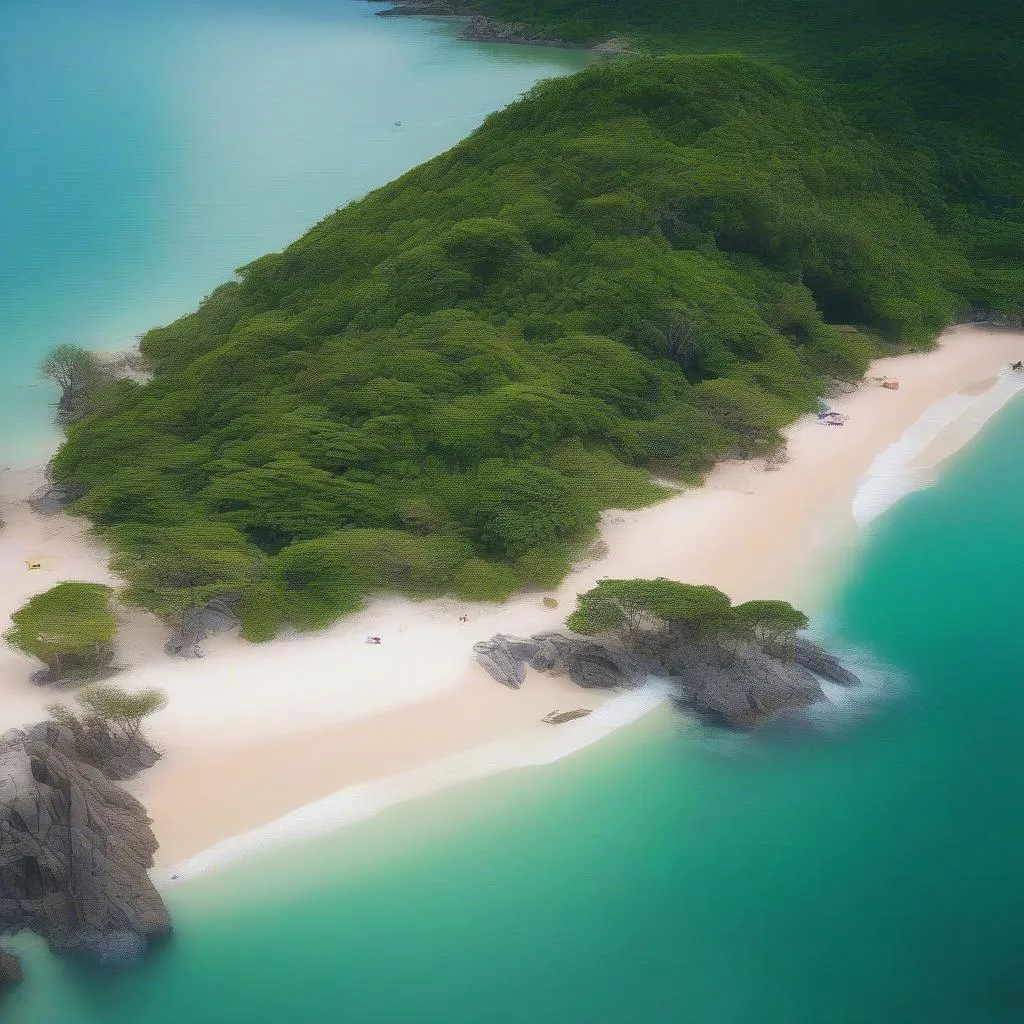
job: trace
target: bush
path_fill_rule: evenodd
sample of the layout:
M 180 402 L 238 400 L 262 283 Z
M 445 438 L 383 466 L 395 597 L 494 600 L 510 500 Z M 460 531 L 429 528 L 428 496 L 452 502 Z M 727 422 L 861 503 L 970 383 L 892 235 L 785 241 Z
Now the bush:
M 34 597 L 12 615 L 13 626 L 3 636 L 7 643 L 46 664 L 51 680 L 71 675 L 89 675 L 102 671 L 112 661 L 117 630 L 117 620 L 111 605 L 112 588 L 99 584 L 65 581 Z

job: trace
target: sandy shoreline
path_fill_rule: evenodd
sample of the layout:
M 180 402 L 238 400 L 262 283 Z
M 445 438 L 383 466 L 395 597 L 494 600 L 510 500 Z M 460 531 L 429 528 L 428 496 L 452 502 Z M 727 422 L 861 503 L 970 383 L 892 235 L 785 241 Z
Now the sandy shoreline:
M 527 633 L 558 626 L 580 593 L 602 576 L 663 576 L 718 585 L 738 601 L 761 596 L 784 597 L 812 610 L 857 544 L 858 528 L 910 490 L 934 477 L 938 463 L 969 440 L 1023 384 L 1003 371 L 1024 352 L 1024 334 L 958 327 L 932 353 L 879 360 L 869 374 L 900 379 L 898 392 L 870 384 L 832 405 L 850 417 L 843 427 L 824 427 L 810 417 L 788 430 L 790 461 L 774 472 L 750 463 L 721 465 L 704 486 L 639 512 L 606 512 L 601 532 L 609 554 L 572 572 L 557 593 L 558 609 L 544 608 L 539 594 L 522 595 L 502 606 L 467 606 L 449 599 L 420 603 L 389 597 L 318 635 L 252 647 L 231 636 L 216 639 L 201 662 L 173 661 L 162 652 L 162 631 L 155 619 L 135 612 L 124 617 L 120 686 L 161 685 L 171 700 L 149 730 L 167 757 L 135 785 L 154 819 L 163 867 L 191 858 L 228 837 L 256 829 L 316 800 L 337 815 L 341 790 L 390 803 L 463 778 L 551 757 L 552 736 L 586 739 L 585 722 L 555 728 L 539 724 L 540 716 L 556 707 L 601 705 L 603 696 L 534 674 L 520 692 L 507 691 L 469 660 L 471 642 L 496 632 Z M 40 481 L 38 470 L 0 473 L 0 515 L 9 524 L 0 535 L 0 630 L 25 599 L 65 578 L 111 582 L 103 548 L 90 539 L 83 523 L 67 516 L 39 517 L 22 500 Z M 0 730 L 35 720 L 58 695 L 30 684 L 33 663 L 4 647 L 0 651 Z M 363 642 L 371 631 L 385 639 L 377 648 Z M 40 558 L 43 568 L 29 572 L 26 560 Z M 592 739 L 604 728 L 595 714 Z

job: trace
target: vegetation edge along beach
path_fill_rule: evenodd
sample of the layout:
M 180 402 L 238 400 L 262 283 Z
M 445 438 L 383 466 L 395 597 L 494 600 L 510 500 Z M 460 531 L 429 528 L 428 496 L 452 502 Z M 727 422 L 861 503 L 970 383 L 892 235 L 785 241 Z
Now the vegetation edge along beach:
M 192 314 L 141 341 L 152 379 L 105 374 L 80 352 L 86 387 L 65 388 L 66 441 L 51 466 L 51 494 L 93 523 L 93 533 L 114 549 L 124 615 L 141 608 L 172 620 L 177 638 L 201 630 L 204 611 L 238 616 L 247 639 L 269 641 L 283 630 L 322 631 L 339 615 L 372 612 L 395 627 L 385 643 L 398 642 L 419 610 L 405 602 L 380 615 L 378 593 L 454 597 L 466 619 L 539 617 L 529 587 L 558 594 L 546 617 L 554 618 L 574 563 L 607 557 L 593 542 L 606 509 L 638 509 L 708 474 L 743 473 L 784 465 L 784 443 L 814 432 L 819 460 L 825 433 L 813 420 L 788 425 L 860 381 L 872 358 L 929 346 L 938 331 L 963 318 L 1013 325 L 1020 318 L 1019 209 L 1000 199 L 1015 170 L 1005 124 L 973 120 L 957 150 L 949 124 L 925 120 L 897 146 L 888 114 L 873 125 L 868 112 L 881 95 L 911 103 L 914 82 L 869 83 L 852 101 L 823 76 L 828 60 L 803 71 L 767 57 L 692 53 L 595 67 L 570 79 L 546 84 L 488 121 L 463 144 L 327 219 L 287 250 L 250 263 Z M 977 330 L 962 332 L 949 347 L 964 386 L 986 382 L 1018 340 Z M 458 650 L 447 625 L 441 685 L 384 697 L 356 691 L 352 719 L 446 696 Z M 512 725 L 506 698 L 488 695 L 452 742 Z M 926 408 L 925 393 L 949 394 L 949 376 L 938 374 L 870 437 Z M 138 660 L 132 675 L 187 687 L 199 672 Z M 514 725 L 536 722 L 536 705 L 520 705 Z M 321 645 L 311 671 L 338 670 Z M 235 646 L 217 664 L 251 668 Z M 849 400 L 865 411 L 879 404 L 879 393 Z M 179 716 L 212 698 L 192 691 Z M 505 601 L 526 589 L 506 610 L 472 603 Z M 356 676 L 373 651 L 344 666 Z M 428 644 L 403 655 L 422 662 Z

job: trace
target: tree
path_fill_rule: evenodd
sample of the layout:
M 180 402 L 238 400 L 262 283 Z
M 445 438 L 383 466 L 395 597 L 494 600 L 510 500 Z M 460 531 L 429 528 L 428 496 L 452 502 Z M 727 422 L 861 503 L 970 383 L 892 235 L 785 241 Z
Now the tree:
M 798 631 L 807 627 L 809 621 L 806 615 L 787 602 L 780 600 L 753 600 L 735 607 L 734 612 L 737 617 L 764 648 L 781 657 L 788 656 L 792 651 L 793 642 Z
M 86 713 L 87 717 L 93 717 L 104 724 L 120 729 L 131 744 L 137 742 L 140 736 L 143 719 L 163 709 L 167 703 L 166 694 L 158 688 L 145 688 L 135 692 L 128 692 L 107 684 L 94 684 L 81 690 L 75 697 Z
M 77 750 L 88 762 L 97 766 L 111 778 L 129 778 L 155 761 L 159 755 L 147 742 L 142 734 L 142 721 L 167 705 L 166 693 L 156 688 L 147 688 L 134 692 L 128 692 L 107 684 L 94 684 L 80 690 L 75 697 L 80 709 L 77 713 L 66 704 L 56 703 L 46 708 L 54 721 L 70 730 Z
M 71 344 L 62 344 L 52 349 L 44 359 L 40 367 L 40 374 L 46 379 L 54 381 L 63 389 L 59 404 L 60 410 L 65 413 L 72 413 L 80 410 L 82 403 L 102 379 L 102 369 L 96 356 L 82 348 Z
M 713 586 L 693 585 L 659 578 L 654 580 L 603 580 L 594 588 L 578 597 L 576 610 L 567 620 L 567 626 L 574 631 L 587 635 L 610 634 L 631 649 L 640 649 L 652 641 L 661 642 L 669 637 L 700 642 L 718 638 L 728 620 L 731 604 L 727 596 Z
M 725 593 L 712 586 L 690 584 L 659 578 L 652 580 L 602 580 L 595 588 L 578 596 L 576 609 L 565 622 L 571 630 L 586 635 L 608 634 L 630 649 L 637 650 L 668 643 L 694 643 L 718 647 L 723 654 L 751 640 L 776 657 L 790 657 L 795 634 L 809 624 L 806 615 L 782 600 L 756 600 L 734 607 Z
M 70 672 L 92 674 L 108 666 L 114 655 L 113 643 L 117 632 L 117 620 L 111 605 L 112 589 L 106 585 L 73 581 L 65 581 L 34 597 L 12 615 L 13 627 L 4 634 L 5 642 L 44 662 L 48 667 L 50 680 Z

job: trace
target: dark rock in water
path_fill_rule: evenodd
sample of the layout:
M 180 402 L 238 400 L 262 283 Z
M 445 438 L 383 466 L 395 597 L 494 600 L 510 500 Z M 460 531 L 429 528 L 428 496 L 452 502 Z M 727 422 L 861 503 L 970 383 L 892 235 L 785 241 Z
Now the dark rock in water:
M 676 706 L 707 721 L 733 728 L 749 729 L 780 711 L 805 708 L 825 698 L 815 675 L 800 665 L 781 661 L 752 644 L 736 652 L 723 652 L 708 646 L 688 645 L 673 652 L 669 676 L 677 682 L 678 690 L 673 699 Z
M 164 904 L 147 874 L 158 846 L 143 806 L 82 758 L 70 728 L 45 722 L 27 731 L 11 730 L 0 737 L 0 933 L 29 929 L 44 937 L 55 951 L 81 954 L 105 963 L 136 956 L 150 942 L 171 932 L 171 922 Z
M 12 954 L 0 948 L 0 994 L 7 987 L 17 984 L 22 980 L 23 976 L 20 961 Z
M 237 627 L 240 623 L 231 606 L 241 599 L 241 595 L 230 594 L 210 599 L 205 605 L 193 605 L 184 610 L 172 628 L 172 634 L 165 645 L 165 649 L 170 655 L 190 658 L 198 658 L 203 656 L 202 643 L 209 635 L 229 630 Z
M 738 644 L 733 650 L 713 644 L 673 642 L 654 636 L 645 638 L 643 657 L 630 652 L 612 641 L 557 632 L 537 634 L 526 640 L 501 634 L 473 646 L 476 658 L 496 680 L 515 689 L 524 684 L 527 666 L 546 673 L 569 676 L 578 686 L 622 690 L 639 686 L 649 674 L 669 679 L 675 685 L 674 703 L 678 707 L 705 720 L 733 728 L 749 729 L 780 713 L 799 711 L 825 699 L 819 679 L 826 679 L 851 687 L 860 681 L 823 647 L 801 637 L 794 643 L 794 658 L 781 659 L 755 643 Z
M 797 637 L 794 643 L 793 652 L 796 663 L 823 679 L 844 686 L 850 687 L 860 685 L 861 681 L 854 673 L 844 667 L 837 657 L 820 645 L 804 637 Z

